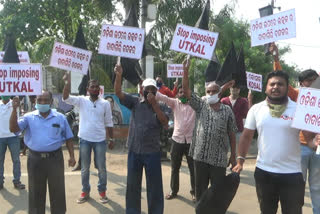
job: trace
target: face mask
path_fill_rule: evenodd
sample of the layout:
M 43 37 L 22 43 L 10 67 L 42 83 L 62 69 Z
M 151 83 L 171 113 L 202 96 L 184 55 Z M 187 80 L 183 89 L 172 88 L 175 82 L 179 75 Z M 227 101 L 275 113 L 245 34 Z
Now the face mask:
M 219 95 L 218 97 L 219 93 L 216 94 L 212 95 L 213 96 L 208 95 L 206 96 L 207 100 L 207 103 L 210 104 L 214 104 L 218 102 L 219 100 Z
M 188 102 L 188 98 L 184 97 L 181 97 L 178 99 L 182 102 L 180 103 L 186 104 Z
M 36 109 L 40 111 L 38 112 L 44 113 L 48 112 L 50 109 L 50 104 L 38 104 L 38 102 L 35 106 Z
M 162 85 L 162 82 L 157 81 L 156 84 L 159 89 Z
M 147 100 L 147 96 L 149 92 L 148 91 L 144 91 L 144 96 L 145 100 Z M 150 92 L 155 96 L 156 96 L 156 92 Z
M 8 101 L 10 98 L 10 96 L 1 96 L 1 99 L 4 101 Z

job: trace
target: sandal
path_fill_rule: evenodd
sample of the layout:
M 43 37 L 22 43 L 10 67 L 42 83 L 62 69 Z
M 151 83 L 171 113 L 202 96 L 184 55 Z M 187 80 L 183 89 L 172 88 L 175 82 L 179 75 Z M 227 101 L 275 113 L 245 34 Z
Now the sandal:
M 14 188 L 21 190 L 25 189 L 25 185 L 21 183 L 14 183 Z
M 173 194 L 171 191 L 170 193 L 168 193 L 165 197 L 166 200 L 170 200 L 176 198 L 177 196 L 177 194 Z

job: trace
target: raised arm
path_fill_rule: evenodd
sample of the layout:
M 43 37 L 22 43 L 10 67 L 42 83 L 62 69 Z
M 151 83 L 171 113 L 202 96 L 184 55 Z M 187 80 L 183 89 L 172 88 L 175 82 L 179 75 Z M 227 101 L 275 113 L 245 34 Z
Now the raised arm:
M 68 72 L 66 72 L 63 78 L 63 79 L 65 83 L 63 91 L 63 100 L 65 100 L 69 98 L 70 90 L 71 86 L 71 82 L 70 73 Z
M 121 100 L 124 100 L 125 96 L 122 91 L 121 88 L 121 83 L 122 75 L 123 71 L 122 66 L 117 64 L 114 69 L 114 71 L 116 76 L 114 86 L 115 93 L 117 97 Z
M 9 128 L 10 132 L 16 133 L 14 132 L 19 132 L 20 130 L 18 123 L 17 108 L 19 108 L 20 104 L 19 97 L 14 97 L 12 101 L 12 105 L 13 109 L 10 117 Z
M 162 125 L 162 126 L 167 127 L 168 125 L 168 118 L 166 114 L 162 111 L 158 103 L 155 98 L 155 97 L 152 93 L 148 93 L 147 98 L 148 101 L 151 105 L 153 109 L 156 114 L 158 119 Z
M 189 79 L 188 75 L 189 75 L 188 73 L 190 64 L 190 60 L 188 59 L 183 62 L 183 68 L 184 72 L 183 76 L 182 85 L 184 93 L 189 100 L 191 97 L 191 91 L 189 87 Z

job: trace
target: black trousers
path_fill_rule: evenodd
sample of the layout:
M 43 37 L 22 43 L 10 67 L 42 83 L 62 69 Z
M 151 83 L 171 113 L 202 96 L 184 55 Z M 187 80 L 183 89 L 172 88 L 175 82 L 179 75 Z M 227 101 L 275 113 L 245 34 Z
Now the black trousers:
M 46 195 L 47 185 L 48 184 L 50 200 L 50 208 L 52 214 L 64 214 L 66 211 L 65 186 L 64 177 L 64 162 L 63 155 L 61 149 L 53 152 L 46 153 L 42 153 L 36 152 L 30 150 L 27 163 L 28 175 L 29 202 L 29 214 L 45 214 Z
M 188 155 L 190 146 L 190 144 L 184 143 L 185 144 L 178 143 L 173 140 L 172 139 L 171 152 L 171 180 L 170 185 L 172 193 L 173 194 L 177 194 L 179 190 L 179 173 L 183 156 L 184 154 L 186 157 L 188 166 L 190 174 L 190 178 L 191 188 L 190 192 L 191 194 L 195 194 L 195 190 L 194 192 L 195 186 L 194 171 L 193 158 Z
M 213 166 L 209 164 L 199 161 L 194 160 L 195 180 L 195 192 L 196 200 L 199 201 L 203 193 L 208 189 L 209 181 L 210 181 L 211 186 L 218 185 L 223 182 L 224 179 L 226 174 L 226 168 L 222 167 Z
M 302 207 L 304 203 L 305 184 L 304 182 L 302 173 L 293 173 L 285 174 L 273 173 L 269 172 L 256 168 L 254 175 L 256 184 L 256 190 L 260 206 L 261 214 L 277 214 L 278 204 L 279 200 L 280 200 L 282 212 L 284 214 L 302 214 Z

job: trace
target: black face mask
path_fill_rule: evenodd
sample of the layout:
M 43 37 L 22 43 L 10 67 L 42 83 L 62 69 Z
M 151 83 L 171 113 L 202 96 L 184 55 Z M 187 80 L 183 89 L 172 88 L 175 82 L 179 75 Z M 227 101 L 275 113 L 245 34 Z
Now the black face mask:
M 152 93 L 155 97 L 156 96 L 156 92 L 152 92 L 144 91 L 144 97 L 146 101 L 147 99 L 147 97 L 148 93 Z

